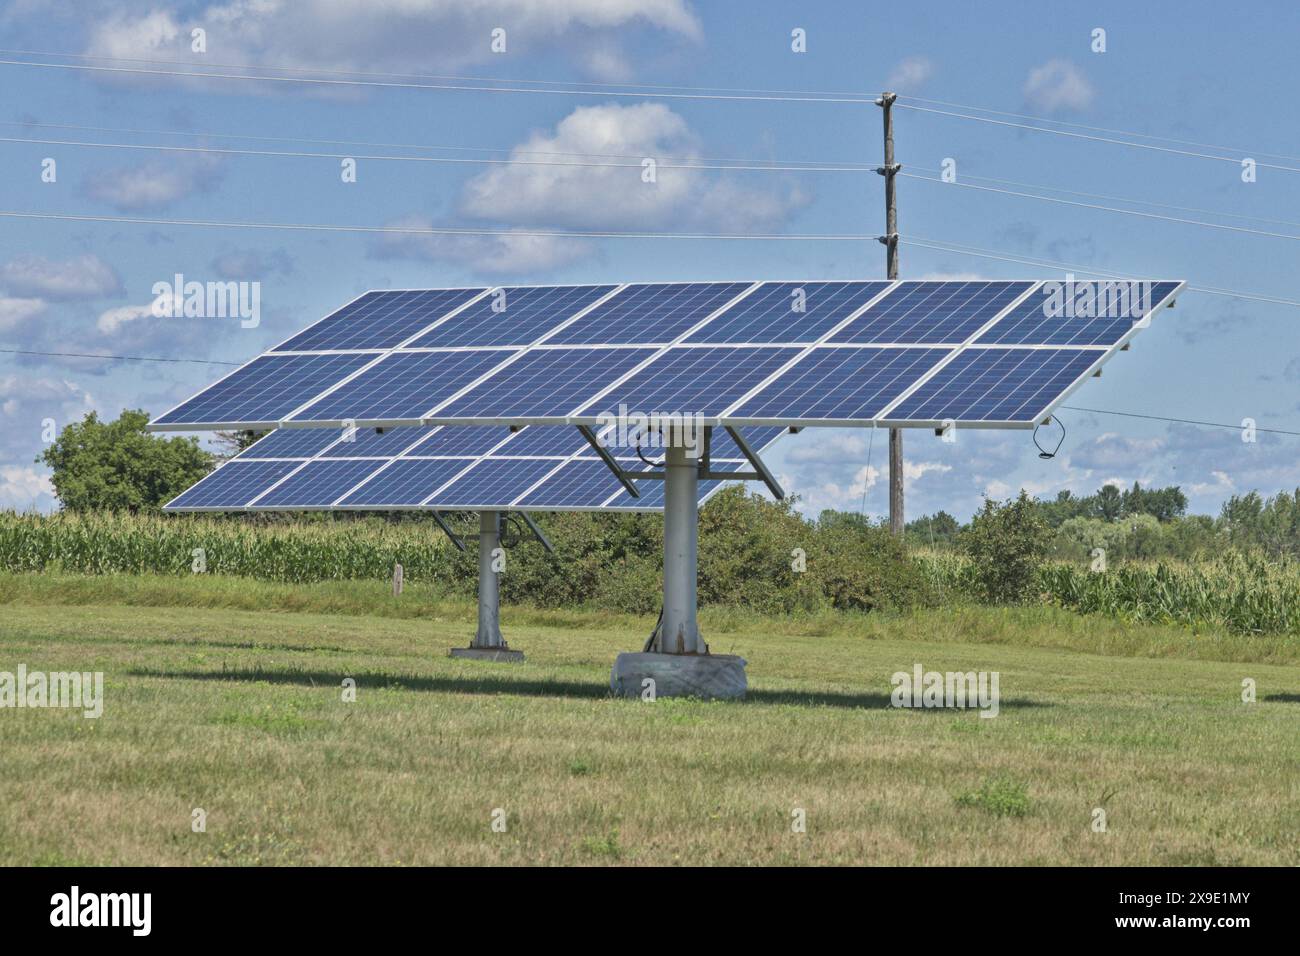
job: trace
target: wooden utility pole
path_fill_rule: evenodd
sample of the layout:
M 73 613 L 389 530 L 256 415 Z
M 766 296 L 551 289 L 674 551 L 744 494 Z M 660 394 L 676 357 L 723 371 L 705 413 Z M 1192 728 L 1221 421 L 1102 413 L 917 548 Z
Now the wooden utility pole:
M 897 97 L 896 93 L 885 91 L 875 102 L 883 110 L 884 152 L 884 165 L 876 170 L 885 180 L 886 233 L 878 239 L 886 247 L 888 280 L 898 279 L 898 241 L 895 178 L 902 165 L 895 163 L 892 115 L 892 106 Z M 889 428 L 889 516 L 891 534 L 902 536 L 904 529 L 903 473 L 902 431 L 897 428 Z

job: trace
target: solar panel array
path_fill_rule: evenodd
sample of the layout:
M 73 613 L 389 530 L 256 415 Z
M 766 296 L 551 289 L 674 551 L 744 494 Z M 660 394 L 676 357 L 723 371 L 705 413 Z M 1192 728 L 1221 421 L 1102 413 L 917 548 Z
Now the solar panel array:
M 572 428 L 527 427 L 513 433 L 506 427 L 462 426 L 458 427 L 401 427 L 385 430 L 278 429 L 270 433 L 167 504 L 165 511 L 350 510 L 584 510 L 653 511 L 663 508 L 663 481 L 638 480 L 639 499 L 630 495 L 579 432 Z M 753 470 L 727 433 L 718 429 L 710 440 L 710 463 L 713 471 L 749 471 Z M 625 472 L 655 471 L 633 448 L 605 446 Z M 756 453 L 776 442 L 783 428 L 752 428 L 742 434 Z M 723 486 L 720 479 L 699 482 L 700 504 Z M 644 447 L 641 453 L 652 462 L 662 452 Z
M 1180 292 L 1183 282 L 1047 283 L 1029 281 L 811 281 L 803 282 L 708 282 L 387 291 L 369 292 L 154 420 L 151 428 L 177 430 L 290 426 L 592 423 L 624 406 L 631 411 L 692 414 L 734 425 L 942 425 L 950 421 L 981 427 L 1028 427 L 1037 423 Z M 351 473 L 338 467 L 327 473 L 342 482 Z

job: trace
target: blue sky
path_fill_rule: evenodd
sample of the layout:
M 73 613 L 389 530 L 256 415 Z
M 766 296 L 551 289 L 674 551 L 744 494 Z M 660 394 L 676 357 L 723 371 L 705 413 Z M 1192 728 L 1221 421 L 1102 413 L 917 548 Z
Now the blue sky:
M 898 109 L 897 156 L 907 172 L 936 176 L 944 159 L 956 159 L 959 182 L 985 177 L 1252 217 L 1248 220 L 1131 204 L 1125 208 L 1300 236 L 1300 171 L 1259 167 L 1256 182 L 1242 183 L 1239 156 L 1300 170 L 1294 51 L 1300 8 L 1222 14 L 1221 3 L 1095 3 L 1066 12 L 1038 3 L 897 5 L 882 17 L 852 3 L 689 2 L 685 0 L 414 0 L 191 3 L 11 2 L 0 16 L 0 45 L 9 50 L 178 61 L 219 73 L 218 63 L 320 70 L 469 75 L 590 85 L 597 95 L 509 93 L 191 79 L 0 64 L 0 138 L 359 154 L 482 157 L 504 153 L 400 149 L 391 144 L 836 163 L 880 161 L 880 110 L 867 104 L 656 97 L 645 86 L 875 92 L 889 85 L 913 96 L 1226 147 L 1218 161 Z M 571 239 L 496 236 L 431 238 L 103 222 L 6 219 L 0 231 L 0 348 L 243 361 L 369 288 L 629 280 L 880 277 L 884 251 L 876 242 Z M 863 172 L 661 170 L 653 190 L 624 168 L 359 160 L 357 182 L 342 183 L 338 159 L 168 152 L 0 141 L 0 210 L 61 215 L 375 226 L 398 224 L 587 230 L 875 235 L 882 230 L 882 179 Z M 903 277 L 1060 278 L 1061 271 L 909 246 L 908 236 L 1296 300 L 1296 241 L 900 179 L 899 206 Z M 1300 438 L 1262 434 L 1246 444 L 1237 431 L 1063 411 L 1068 436 L 1056 460 L 1040 461 L 1028 432 L 962 432 L 952 445 L 916 431 L 906 436 L 908 514 L 945 509 L 965 519 L 985 494 L 1088 492 L 1108 481 L 1182 485 L 1197 511 L 1215 513 L 1228 494 L 1300 486 Z M 1300 431 L 1300 308 L 1189 292 L 1071 400 L 1070 405 Z M 93 408 L 108 418 L 131 406 L 159 413 L 218 376 L 222 366 L 0 355 L 0 507 L 55 507 L 39 454 L 45 419 L 61 427 Z M 786 441 L 771 462 L 808 511 L 834 507 L 886 510 L 885 434 L 811 429 Z M 163 319 L 147 315 L 153 284 L 174 276 L 262 282 L 262 323 L 246 330 L 234 319 Z M 4 53 L 0 60 L 151 68 L 146 63 Z M 207 53 L 190 51 L 192 28 L 206 29 Z M 57 182 L 41 182 L 42 159 L 56 159 Z M 506 53 L 491 52 L 493 29 L 506 30 Z M 793 29 L 806 31 L 806 53 L 791 51 Z M 1093 29 L 1106 30 L 1106 53 L 1091 50 Z M 311 140 L 349 140 L 382 146 L 325 146 Z

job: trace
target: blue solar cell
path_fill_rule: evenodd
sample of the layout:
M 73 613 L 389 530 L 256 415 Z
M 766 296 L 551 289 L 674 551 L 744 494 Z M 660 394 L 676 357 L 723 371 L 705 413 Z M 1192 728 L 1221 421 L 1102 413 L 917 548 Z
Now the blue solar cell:
M 1027 349 L 969 348 L 961 352 L 947 365 L 890 413 L 889 420 L 908 421 L 1033 422 L 1064 391 L 1087 372 L 1103 356 L 1100 351 L 1076 349 Z
M 568 507 L 597 506 L 620 490 L 622 485 L 607 466 L 601 460 L 575 460 L 563 465 L 559 471 L 547 478 L 544 484 L 530 492 L 519 503 L 521 507 Z
M 338 432 L 328 429 L 275 429 L 238 455 L 239 460 L 278 458 L 308 459 L 314 456 L 340 437 Z
M 830 344 L 854 343 L 913 344 L 961 343 L 1031 287 L 1033 283 L 1021 281 L 993 282 L 982 281 L 946 282 L 907 281 L 827 340 Z
M 508 437 L 509 429 L 505 426 L 448 426 L 444 427 L 425 428 L 428 438 L 407 454 L 413 457 L 478 457 L 485 454 Z
M 718 415 L 800 351 L 792 347 L 676 347 L 669 350 L 600 399 L 584 407 L 579 414 L 588 417 L 605 414 L 616 415 L 624 405 L 630 413 L 660 415 L 677 413 L 710 417 Z
M 823 347 L 813 350 L 731 414 L 736 418 L 827 420 L 869 420 L 875 418 L 882 409 L 952 352 L 946 349 L 907 348 L 903 349 Z
M 682 341 L 690 343 L 787 343 L 812 344 L 890 285 L 887 281 L 845 281 L 841 282 L 790 282 L 768 283 Z
M 308 463 L 254 503 L 254 507 L 263 508 L 286 507 L 326 507 L 383 465 L 382 461 L 361 459 L 357 460 L 316 460 Z
M 591 447 L 575 427 L 530 426 L 516 433 L 508 442 L 493 454 L 503 456 L 529 456 L 534 455 L 566 457 L 581 450 Z
M 612 298 L 548 340 L 548 344 L 667 344 L 729 302 L 753 284 L 743 283 L 631 284 Z
M 614 289 L 614 285 L 591 286 L 509 287 L 497 290 L 408 344 L 408 348 L 530 344 Z
M 430 429 L 418 426 L 404 426 L 384 428 L 381 433 L 373 427 L 360 426 L 351 431 L 351 440 L 348 440 L 349 430 L 338 428 L 324 428 L 294 429 L 298 431 L 323 432 L 339 440 L 322 453 L 321 457 L 329 459 L 368 458 L 390 458 L 400 454 L 420 440 L 429 438 Z
M 342 378 L 374 359 L 373 354 L 289 356 L 269 354 L 258 358 L 156 420 L 156 424 L 219 424 L 226 423 L 273 424 Z
M 294 421 L 379 421 L 397 419 L 418 419 L 426 412 L 510 357 L 514 352 L 506 350 L 392 353 L 368 370 L 312 404 L 295 417 Z
M 239 509 L 276 481 L 299 466 L 300 462 L 280 461 L 239 461 L 235 460 L 223 465 L 167 504 L 163 510 L 182 510 L 192 508 L 210 508 Z
M 290 351 L 384 349 L 395 347 L 461 305 L 470 301 L 485 289 L 462 289 L 371 292 L 319 321 L 272 351 Z
M 414 508 L 435 491 L 473 463 L 473 458 L 455 459 L 397 459 L 338 504 L 342 508 L 365 506 L 404 508 Z
M 980 344 L 1113 345 L 1178 288 L 1178 282 L 1054 282 L 1044 284 L 976 341 Z
M 512 502 L 560 464 L 554 460 L 500 459 L 482 460 L 463 476 L 441 491 L 427 503 L 432 506 L 451 508 L 474 508 L 500 506 Z
M 592 395 L 654 353 L 652 348 L 617 348 L 605 349 L 537 348 L 527 353 L 516 362 L 494 374 L 448 406 L 439 409 L 430 417 L 489 418 L 563 417 Z

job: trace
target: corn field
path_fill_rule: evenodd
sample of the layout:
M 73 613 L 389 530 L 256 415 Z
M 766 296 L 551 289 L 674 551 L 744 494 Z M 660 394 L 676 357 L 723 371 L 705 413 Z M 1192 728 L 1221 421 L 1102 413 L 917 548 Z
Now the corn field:
M 206 573 L 251 577 L 285 583 L 306 583 L 327 580 L 391 578 L 394 564 L 401 563 L 408 578 L 447 585 L 464 582 L 468 570 L 442 533 L 430 523 L 389 524 L 379 521 L 316 522 L 257 525 L 204 517 L 61 513 L 49 516 L 0 512 L 0 570 L 12 572 L 62 571 L 89 574 L 145 573 L 187 575 L 195 571 L 196 549 L 200 549 Z
M 257 524 L 212 517 L 61 513 L 49 516 L 0 512 L 0 571 L 19 573 L 44 572 L 186 575 L 194 573 L 195 551 L 200 548 L 207 573 L 295 584 L 334 580 L 386 580 L 400 562 L 408 581 L 421 581 L 447 593 L 472 595 L 476 586 L 476 555 L 458 553 L 430 522 L 314 521 Z M 1232 552 L 1205 562 L 1129 562 L 1095 574 L 1084 563 L 1050 562 L 1040 567 L 1038 589 L 1044 601 L 1082 613 L 1098 613 L 1134 622 L 1217 628 L 1240 634 L 1300 633 L 1300 563 Z M 506 597 L 547 606 L 585 600 L 626 610 L 615 589 L 609 560 L 595 560 L 603 553 L 566 536 L 556 559 L 529 558 L 509 581 Z M 974 563 L 952 551 L 920 551 L 911 556 L 938 601 L 973 601 L 978 591 Z M 744 587 L 775 591 L 799 585 L 774 581 L 767 567 L 752 562 L 723 574 L 733 595 L 718 595 L 711 603 L 734 603 Z M 657 572 L 648 566 L 644 587 L 656 591 Z M 705 563 L 701 574 L 722 574 L 724 570 Z M 600 537 L 602 529 L 584 526 L 584 534 Z
M 1300 564 L 1231 551 L 1215 559 L 1194 563 L 1172 562 L 1135 562 L 1114 566 L 1103 572 L 1091 572 L 1087 564 L 1049 562 L 1039 570 L 1039 589 L 1045 601 L 1085 614 L 1099 613 L 1138 623 L 1157 623 L 1218 628 L 1239 634 L 1300 633 Z M 935 552 L 916 555 L 932 587 L 944 594 L 968 597 L 975 593 L 973 564 L 968 558 L 949 552 Z

